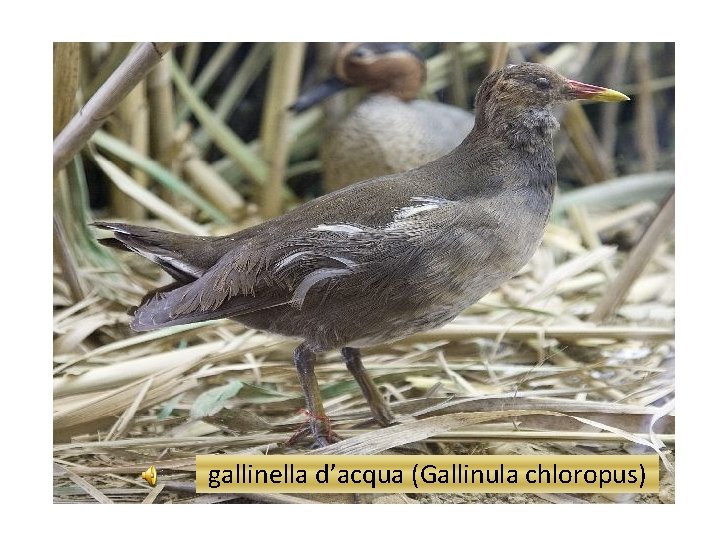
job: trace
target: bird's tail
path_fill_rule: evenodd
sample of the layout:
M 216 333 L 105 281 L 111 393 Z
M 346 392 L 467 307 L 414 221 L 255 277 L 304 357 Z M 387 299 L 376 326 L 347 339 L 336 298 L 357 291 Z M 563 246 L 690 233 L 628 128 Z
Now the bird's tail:
M 99 239 L 101 244 L 118 249 L 123 249 L 135 252 L 158 264 L 170 274 L 173 278 L 182 283 L 188 283 L 200 277 L 225 253 L 218 249 L 218 237 L 185 235 L 153 228 L 131 225 L 123 223 L 95 222 L 94 227 L 114 231 L 114 238 Z

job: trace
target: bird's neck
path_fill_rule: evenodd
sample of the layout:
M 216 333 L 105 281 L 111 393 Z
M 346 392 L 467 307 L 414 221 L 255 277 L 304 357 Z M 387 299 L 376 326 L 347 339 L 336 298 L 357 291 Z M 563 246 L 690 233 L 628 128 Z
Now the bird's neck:
M 398 75 L 384 82 L 382 86 L 370 89 L 378 94 L 392 96 L 406 102 L 416 99 L 419 92 L 424 82 L 424 76 L 422 72 L 411 72 Z
M 558 122 L 548 107 L 518 108 L 509 107 L 494 103 L 488 103 L 477 114 L 475 128 L 480 132 L 505 142 L 511 149 L 528 154 L 544 154 L 549 153 L 552 158 L 552 136 L 559 126 Z
M 526 109 L 523 113 L 498 115 L 488 118 L 478 114 L 474 128 L 456 151 L 447 156 L 466 179 L 465 189 L 487 191 L 489 184 L 495 185 L 504 192 L 529 199 L 543 207 L 543 213 L 551 206 L 556 184 L 556 169 L 552 143 L 552 133 L 558 124 L 550 112 L 545 110 L 535 111 Z M 477 177 L 477 171 L 482 171 L 482 177 Z

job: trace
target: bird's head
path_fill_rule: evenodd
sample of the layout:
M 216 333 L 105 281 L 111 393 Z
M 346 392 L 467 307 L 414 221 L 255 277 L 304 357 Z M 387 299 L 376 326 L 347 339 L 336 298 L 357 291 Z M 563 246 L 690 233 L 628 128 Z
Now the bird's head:
M 363 87 L 372 92 L 382 92 L 391 94 L 405 101 L 414 100 L 425 81 L 426 73 L 424 60 L 420 53 L 406 43 L 368 42 L 366 43 L 346 43 L 339 49 L 333 64 L 333 76 L 303 94 L 291 108 L 296 112 L 300 112 L 320 102 L 340 90 L 350 87 Z
M 371 42 L 369 43 L 350 43 L 343 46 L 340 50 L 335 62 L 335 73 L 337 77 L 352 86 L 362 86 L 367 88 L 372 92 L 389 91 L 404 100 L 414 99 L 425 80 L 426 74 L 424 60 L 420 54 L 407 43 L 399 43 Z
M 534 63 L 523 63 L 515 65 L 511 65 L 493 72 L 485 80 L 477 92 L 475 103 L 476 107 L 498 104 L 505 108 L 544 108 L 558 102 L 580 99 L 595 101 L 626 101 L 628 97 L 617 91 L 568 79 L 564 77 L 546 65 Z
M 476 130 L 483 132 L 491 131 L 515 147 L 523 147 L 531 152 L 545 142 L 558 125 L 549 107 L 555 103 L 579 99 L 595 101 L 626 101 L 628 97 L 617 91 L 568 79 L 547 66 L 534 63 L 523 63 L 516 65 L 511 65 L 493 72 L 483 81 L 476 95 L 475 101 L 476 117 Z

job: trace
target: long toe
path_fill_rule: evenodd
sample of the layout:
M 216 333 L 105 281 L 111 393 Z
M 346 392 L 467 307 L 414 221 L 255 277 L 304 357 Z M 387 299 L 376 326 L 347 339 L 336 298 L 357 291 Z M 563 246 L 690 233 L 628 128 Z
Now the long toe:
M 397 423 L 394 416 L 384 401 L 379 404 L 375 403 L 371 404 L 371 408 L 372 414 L 374 418 L 381 426 L 386 427 Z
M 325 416 L 321 418 L 312 418 L 307 422 L 306 426 L 297 432 L 291 439 L 288 444 L 292 444 L 307 435 L 311 435 L 314 439 L 313 448 L 321 448 L 342 440 L 331 428 L 329 421 Z
M 315 437 L 315 442 L 312 446 L 313 449 L 318 448 L 322 448 L 343 440 L 336 433 L 331 432 L 325 435 L 320 435 Z

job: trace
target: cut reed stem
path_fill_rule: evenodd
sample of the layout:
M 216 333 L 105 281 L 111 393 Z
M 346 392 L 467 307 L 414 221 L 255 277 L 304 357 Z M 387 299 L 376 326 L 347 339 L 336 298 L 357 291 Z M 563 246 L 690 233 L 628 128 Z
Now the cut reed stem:
M 633 284 L 651 260 L 655 251 L 664 237 L 673 226 L 675 213 L 674 200 L 674 187 L 672 192 L 660 209 L 641 239 L 632 251 L 616 278 L 608 288 L 588 320 L 598 323 L 608 319 L 619 308 Z
M 53 142 L 53 173 L 55 174 L 68 163 L 125 97 L 147 74 L 160 60 L 164 54 L 172 48 L 173 43 L 143 43 L 128 56 L 118 68 L 84 106 L 55 138 Z

